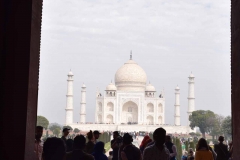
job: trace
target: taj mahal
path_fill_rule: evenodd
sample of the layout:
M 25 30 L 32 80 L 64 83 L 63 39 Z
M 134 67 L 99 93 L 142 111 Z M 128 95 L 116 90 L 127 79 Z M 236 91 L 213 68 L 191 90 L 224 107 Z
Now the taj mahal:
M 174 119 L 174 125 L 165 125 L 165 98 L 164 91 L 161 91 L 159 95 L 156 95 L 156 89 L 149 81 L 147 84 L 147 76 L 144 70 L 132 59 L 132 55 L 130 55 L 130 59 L 115 72 L 115 81 L 106 86 L 105 93 L 102 95 L 98 89 L 96 95 L 95 120 L 94 124 L 86 124 L 86 84 L 82 85 L 81 95 L 80 122 L 75 124 L 73 121 L 73 74 L 70 70 L 68 74 L 67 100 L 67 104 L 65 109 L 66 113 L 66 119 L 65 124 L 78 129 L 87 131 L 91 129 L 103 131 L 114 131 L 116 130 L 125 132 L 140 131 L 145 131 L 150 132 L 159 127 L 163 127 L 168 133 L 182 133 L 186 134 L 190 132 L 195 132 L 189 126 L 189 120 L 188 122 L 188 126 L 181 126 L 180 105 L 180 89 L 177 85 L 175 89 L 175 105 L 173 106 L 175 110 Z M 189 77 L 188 104 L 188 116 L 195 110 L 194 83 L 194 75 L 191 73 Z

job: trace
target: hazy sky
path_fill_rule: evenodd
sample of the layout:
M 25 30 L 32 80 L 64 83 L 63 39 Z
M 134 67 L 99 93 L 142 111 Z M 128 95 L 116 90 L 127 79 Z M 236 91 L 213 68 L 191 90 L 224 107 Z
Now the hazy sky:
M 99 87 L 102 94 L 111 80 L 114 80 L 115 73 L 129 58 L 130 49 L 133 53 L 133 58 L 145 71 L 149 80 L 155 86 L 158 95 L 163 88 L 165 89 L 166 107 L 166 123 L 170 124 L 174 124 L 174 102 L 175 98 L 174 89 L 178 84 L 180 88 L 181 118 L 181 124 L 186 126 L 187 122 L 188 77 L 192 70 L 195 77 L 195 100 L 196 109 L 211 110 L 217 113 L 225 116 L 230 114 L 231 110 L 230 69 L 230 1 L 219 0 L 118 0 L 46 0 L 43 5 L 40 67 L 39 86 L 38 115 L 44 115 L 50 122 L 65 123 L 65 117 L 66 98 L 67 88 L 67 75 L 70 69 L 74 74 L 74 122 L 79 122 L 81 87 L 83 81 L 87 87 L 87 122 L 94 121 L 95 99 L 96 88 Z

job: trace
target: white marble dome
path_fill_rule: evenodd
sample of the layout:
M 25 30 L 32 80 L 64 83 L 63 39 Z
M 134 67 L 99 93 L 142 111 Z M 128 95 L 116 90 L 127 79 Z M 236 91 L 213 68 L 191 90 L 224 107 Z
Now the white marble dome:
M 144 91 L 146 86 L 147 76 L 145 72 L 135 61 L 131 60 L 128 60 L 123 66 L 118 69 L 115 75 L 115 83 L 118 90 L 137 91 Z
M 146 91 L 149 92 L 156 92 L 155 87 L 151 84 L 149 83 L 146 87 Z
M 110 83 L 106 88 L 106 90 L 113 91 L 117 90 L 116 86 L 112 83 Z

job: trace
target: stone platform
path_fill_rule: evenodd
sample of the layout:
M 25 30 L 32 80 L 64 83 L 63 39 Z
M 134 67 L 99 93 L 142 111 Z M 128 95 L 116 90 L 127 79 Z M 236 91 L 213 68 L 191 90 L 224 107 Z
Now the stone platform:
M 152 132 L 157 128 L 161 127 L 165 129 L 166 130 L 168 134 L 175 133 L 183 134 L 187 134 L 191 132 L 196 132 L 193 130 L 188 126 L 182 126 L 164 125 L 137 125 L 139 124 L 131 125 L 124 125 L 106 124 L 79 124 L 75 123 L 73 124 L 67 124 L 70 126 L 74 129 L 75 128 L 77 128 L 82 131 L 96 130 L 103 131 L 112 131 L 131 132 L 135 132 L 133 131 L 140 132 L 138 131 Z

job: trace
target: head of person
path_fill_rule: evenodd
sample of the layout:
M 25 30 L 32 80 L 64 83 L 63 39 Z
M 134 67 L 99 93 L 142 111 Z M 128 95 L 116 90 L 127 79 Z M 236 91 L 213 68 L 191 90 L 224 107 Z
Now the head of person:
M 94 147 L 94 152 L 97 153 L 104 153 L 104 143 L 100 141 L 96 143 Z
M 172 140 L 170 135 L 167 135 L 166 138 L 166 142 L 172 142 Z
M 64 143 L 62 139 L 54 137 L 50 137 L 52 138 L 47 138 L 47 139 L 44 144 L 43 151 L 44 155 L 43 153 L 44 160 L 52 160 L 57 159 L 61 160 L 63 159 L 65 155 L 65 151 L 66 151 Z
M 162 128 L 158 128 L 154 131 L 153 136 L 153 137 L 155 144 L 160 146 L 164 144 L 165 142 L 166 134 L 166 130 Z
M 35 138 L 38 140 L 40 140 L 42 136 L 43 132 L 43 127 L 41 126 L 36 126 L 35 133 Z
M 190 148 L 188 150 L 188 155 L 192 156 L 193 154 L 193 150 L 194 149 Z
M 147 135 L 145 135 L 142 141 L 143 142 L 147 141 L 147 140 L 151 138 Z
M 85 147 L 86 141 L 85 137 L 82 135 L 77 135 L 74 139 L 74 148 L 77 149 L 83 149 Z
M 209 150 L 209 148 L 207 142 L 204 138 L 201 138 L 198 142 L 196 149 L 197 151 L 202 149 Z
M 99 137 L 101 133 L 99 131 L 95 130 L 93 133 L 95 139 L 97 140 Z
M 70 129 L 68 128 L 64 128 L 63 131 L 63 136 L 66 136 L 64 137 L 68 136 L 69 132 Z
M 224 140 L 224 137 L 223 136 L 219 136 L 218 140 L 221 144 Z
M 123 136 L 123 144 L 126 145 L 131 144 L 133 142 L 133 138 L 132 137 L 129 133 L 125 133 Z
M 146 143 L 145 141 L 144 147 L 146 147 L 149 143 L 153 142 L 152 141 L 151 137 L 150 139 L 146 140 Z
M 66 144 L 67 150 L 65 151 L 69 152 L 73 150 L 73 145 L 74 141 L 72 139 L 68 139 L 66 140 Z
M 90 142 L 93 138 L 93 133 L 91 129 L 90 132 L 87 133 L 87 138 Z
M 109 154 L 111 157 L 113 155 L 113 151 L 110 151 Z
M 188 152 L 186 150 L 184 153 L 184 156 L 187 156 L 188 154 Z
M 118 131 L 114 131 L 113 134 L 113 139 L 115 139 L 119 136 L 119 132 Z

